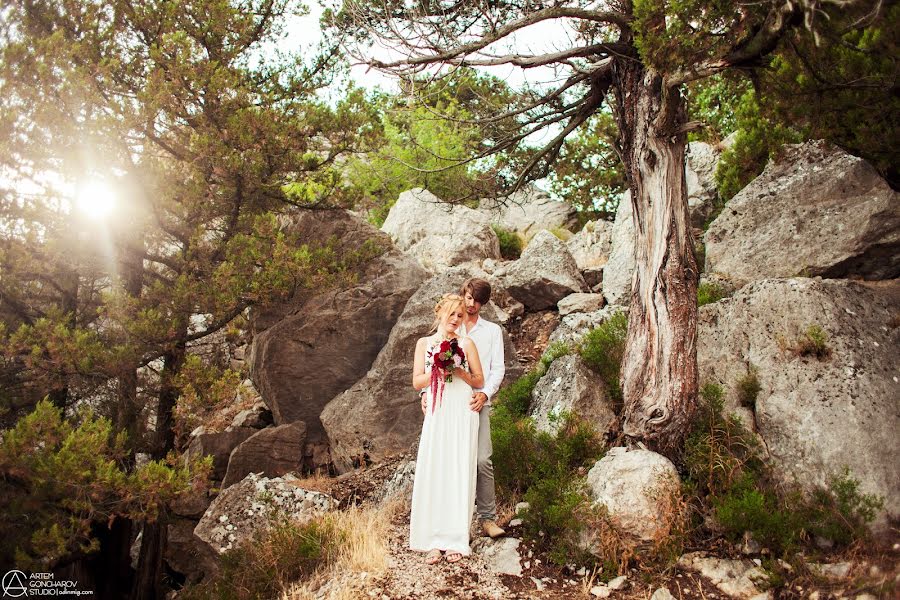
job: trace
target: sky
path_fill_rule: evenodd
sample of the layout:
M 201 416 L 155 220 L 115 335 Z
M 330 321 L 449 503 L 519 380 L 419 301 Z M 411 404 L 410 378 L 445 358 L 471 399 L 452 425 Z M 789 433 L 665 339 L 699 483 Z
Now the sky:
M 568 34 L 565 26 L 557 22 L 542 22 L 528 28 L 527 34 L 511 38 L 508 47 L 521 51 L 537 53 L 556 49 L 567 42 Z M 321 31 L 319 23 L 323 8 L 318 2 L 309 1 L 309 15 L 292 19 L 286 27 L 288 35 L 279 46 L 286 51 L 296 50 L 298 44 L 305 50 L 311 50 L 321 38 Z M 522 87 L 524 84 L 539 85 L 558 80 L 552 68 L 541 67 L 525 70 L 512 66 L 501 66 L 480 69 L 504 81 L 514 89 Z M 356 84 L 369 89 L 381 88 L 386 91 L 394 91 L 398 89 L 395 79 L 367 66 L 358 64 L 351 67 L 351 78 Z M 372 58 L 386 59 L 399 55 L 383 47 L 373 47 Z M 492 45 L 491 49 L 500 48 Z

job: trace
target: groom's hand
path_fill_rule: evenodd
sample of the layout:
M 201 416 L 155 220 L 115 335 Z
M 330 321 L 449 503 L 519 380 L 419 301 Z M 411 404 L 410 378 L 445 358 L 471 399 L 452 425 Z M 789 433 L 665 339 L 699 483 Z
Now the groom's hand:
M 487 396 L 482 392 L 475 392 L 472 396 L 470 403 L 470 409 L 476 412 L 480 412 L 485 404 L 487 400 Z
M 427 397 L 426 390 L 424 389 L 420 391 L 420 398 L 421 406 L 423 414 L 426 414 L 427 410 Z

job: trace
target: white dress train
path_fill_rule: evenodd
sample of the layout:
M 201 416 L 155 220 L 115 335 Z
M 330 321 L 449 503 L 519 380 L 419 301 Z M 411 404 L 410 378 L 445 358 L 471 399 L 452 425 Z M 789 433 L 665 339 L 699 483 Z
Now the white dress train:
M 427 392 L 427 408 L 418 450 L 412 499 L 410 533 L 410 549 L 419 551 L 440 550 L 470 555 L 469 536 L 475 498 L 479 415 L 469 408 L 473 388 L 456 376 L 451 382 L 447 382 L 441 398 L 432 412 L 433 401 L 431 387 Z M 426 372 L 430 372 L 432 345 L 426 352 Z

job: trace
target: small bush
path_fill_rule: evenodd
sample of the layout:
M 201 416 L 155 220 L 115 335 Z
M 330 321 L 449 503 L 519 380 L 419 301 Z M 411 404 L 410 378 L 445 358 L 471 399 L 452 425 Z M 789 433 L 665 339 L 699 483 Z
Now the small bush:
M 622 397 L 619 375 L 624 354 L 628 325 L 627 315 L 623 312 L 617 312 L 603 324 L 587 333 L 582 340 L 579 349 L 579 353 L 586 364 L 598 373 L 607 385 L 613 399 L 620 402 Z
M 570 346 L 566 343 L 561 341 L 557 341 L 547 347 L 539 360 L 544 373 L 548 369 L 552 362 L 561 357 L 570 354 L 572 350 Z
M 716 302 L 728 296 L 726 289 L 720 284 L 713 282 L 702 282 L 698 287 L 697 294 L 699 307 Z
M 828 345 L 828 335 L 819 325 L 810 325 L 804 333 L 799 338 L 794 348 L 795 352 L 801 356 L 814 356 L 818 359 L 824 359 L 830 357 L 831 353 L 831 349 Z
M 762 464 L 758 456 L 758 445 L 752 434 L 745 429 L 737 418 L 724 415 L 724 389 L 715 383 L 707 383 L 700 390 L 700 403 L 693 427 L 685 442 L 684 461 L 689 478 L 697 487 L 701 495 L 718 496 L 726 493 L 741 479 L 748 476 L 755 480 L 759 478 Z
M 724 495 L 713 499 L 715 517 L 724 530 L 726 536 L 733 542 L 738 542 L 747 531 L 752 532 L 754 538 L 763 545 L 779 553 L 784 553 L 794 548 L 800 539 L 801 529 L 801 514 L 783 506 L 776 494 L 771 490 L 755 488 L 758 483 L 747 477 Z
M 501 255 L 504 259 L 513 260 L 518 259 L 521 255 L 523 247 L 522 239 L 516 232 L 507 230 L 493 223 L 492 228 L 498 237 Z
M 756 402 L 758 395 L 761 390 L 761 386 L 759 381 L 757 369 L 751 366 L 748 370 L 747 374 L 738 380 L 737 385 L 737 390 L 738 400 L 741 406 L 752 409 L 755 407 Z
M 702 273 L 705 272 L 705 268 L 706 250 L 705 243 L 701 240 L 696 240 L 694 244 L 695 259 L 698 268 L 698 272 Z
M 851 477 L 849 470 L 846 466 L 841 473 L 830 478 L 827 490 L 818 490 L 813 494 L 809 517 L 811 533 L 833 541 L 839 545 L 847 545 L 858 539 L 864 539 L 868 533 L 867 527 L 875 518 L 877 513 L 884 505 L 883 498 L 859 493 L 859 481 Z
M 297 582 L 310 579 L 315 572 L 336 559 L 346 533 L 333 526 L 333 520 L 319 519 L 303 524 L 284 518 L 269 528 L 258 532 L 238 547 L 228 551 L 221 556 L 221 573 L 217 577 L 203 581 L 200 585 L 185 588 L 178 596 L 187 600 L 264 600 L 279 597 Z
M 567 229 L 560 227 L 556 227 L 548 230 L 561 241 L 566 242 L 573 237 L 573 233 Z

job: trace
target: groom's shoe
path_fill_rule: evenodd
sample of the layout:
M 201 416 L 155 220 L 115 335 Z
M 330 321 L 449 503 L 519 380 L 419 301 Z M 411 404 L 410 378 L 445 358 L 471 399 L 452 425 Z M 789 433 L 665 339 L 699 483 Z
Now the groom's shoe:
M 492 538 L 497 538 L 506 534 L 505 530 L 499 527 L 494 520 L 485 520 L 481 522 L 482 528 L 485 534 Z

